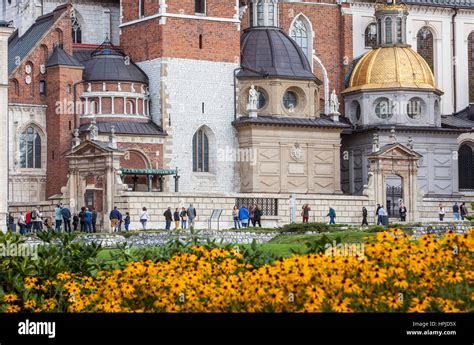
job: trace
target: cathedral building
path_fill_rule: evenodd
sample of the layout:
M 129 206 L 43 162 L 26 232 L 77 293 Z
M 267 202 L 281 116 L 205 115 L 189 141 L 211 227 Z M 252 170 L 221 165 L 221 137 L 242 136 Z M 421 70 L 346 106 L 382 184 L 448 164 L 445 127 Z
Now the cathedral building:
M 238 204 L 248 196 L 254 201 L 283 206 L 291 193 L 343 203 L 351 197 L 358 206 L 366 200 L 376 164 L 394 152 L 415 163 L 416 187 L 424 198 L 458 198 L 471 195 L 474 188 L 474 140 L 470 131 L 474 126 L 474 7 L 468 0 L 407 0 L 403 4 L 393 0 L 366 1 L 352 0 L 164 0 L 160 1 L 76 0 L 3 0 L 0 7 L 3 37 L 9 36 L 2 58 L 9 61 L 3 76 L 8 82 L 8 114 L 3 135 L 8 138 L 8 172 L 0 183 L 9 189 L 2 202 L 16 210 L 61 201 L 76 211 L 83 205 L 96 208 L 103 217 L 117 203 L 131 209 L 139 208 L 138 199 L 157 206 L 176 195 L 183 202 L 197 197 L 203 208 L 210 208 L 218 195 Z M 395 174 L 386 178 L 380 200 L 394 204 L 415 195 L 403 190 L 404 180 Z M 357 215 L 346 209 L 348 222 Z

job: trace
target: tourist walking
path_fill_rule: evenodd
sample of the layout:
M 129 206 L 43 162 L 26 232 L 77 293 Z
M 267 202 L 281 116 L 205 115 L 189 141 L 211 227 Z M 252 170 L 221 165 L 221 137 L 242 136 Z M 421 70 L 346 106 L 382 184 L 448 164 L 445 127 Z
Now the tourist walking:
M 181 223 L 181 229 L 185 229 L 187 228 L 187 224 L 188 216 L 187 211 L 184 206 L 182 209 L 180 213 Z
M 143 230 L 147 230 L 147 223 L 149 219 L 149 215 L 148 214 L 147 209 L 148 208 L 144 207 L 142 208 L 142 212 L 140 216 L 140 223 L 142 224 L 142 228 Z
M 173 230 L 179 230 L 180 222 L 180 215 L 179 208 L 176 208 L 174 213 L 173 216 L 175 224 L 175 229 Z
M 121 217 L 121 215 L 117 208 L 118 207 L 114 207 L 109 216 L 109 217 L 111 224 L 112 231 L 114 232 L 118 231 L 118 228 L 119 220 Z
M 330 206 L 329 208 L 329 212 L 328 212 L 327 216 L 329 216 L 330 222 L 329 220 L 329 224 L 335 224 L 336 213 L 334 208 Z
M 97 221 L 97 216 L 98 216 L 97 212 L 93 206 L 91 211 L 92 215 L 92 232 L 95 233 L 97 232 L 97 227 L 96 229 Z
M 467 216 L 468 212 L 467 207 L 464 201 L 460 206 L 460 212 L 461 220 L 464 221 L 466 216 Z
M 245 205 L 242 205 L 239 210 L 239 219 L 243 229 L 248 227 L 249 219 L 249 211 L 246 207 Z
M 163 215 L 164 215 L 166 223 L 166 227 L 165 228 L 166 230 L 170 230 L 171 223 L 173 219 L 172 210 L 171 212 L 171 207 L 168 207 L 166 211 L 165 211 Z
M 368 226 L 368 222 L 367 218 L 368 216 L 368 212 L 365 206 L 364 208 L 363 206 L 362 211 L 362 218 L 363 216 L 362 222 L 362 226 Z
M 129 227 L 131 219 L 129 212 L 126 212 L 125 221 L 124 219 L 125 229 L 127 231 L 129 231 Z
M 380 207 L 378 208 L 377 215 L 377 225 L 384 225 L 383 222 L 384 216 L 386 216 L 386 214 L 383 205 L 379 205 Z
M 444 208 L 441 203 L 440 205 L 439 203 L 439 210 L 438 212 L 439 220 L 442 221 L 444 220 L 445 213 L 445 209 Z
M 58 204 L 57 203 L 55 210 L 54 208 L 55 220 L 55 230 L 57 231 L 61 231 L 62 222 L 63 218 L 62 213 L 62 205 Z
M 42 225 L 41 215 L 37 208 L 33 208 L 30 215 L 30 220 L 32 224 L 32 231 L 37 232 L 37 231 L 41 231 Z
M 69 208 L 63 206 L 61 211 L 64 224 L 64 231 L 70 233 L 71 231 L 71 213 L 69 209 Z M 76 231 L 77 229 L 77 223 L 76 225 Z
M 78 213 L 74 213 L 73 217 L 71 218 L 73 219 L 72 223 L 73 227 L 73 231 L 77 231 L 79 223 L 79 218 L 77 214 Z
M 195 220 L 197 216 L 197 214 L 196 210 L 193 206 L 193 204 L 190 204 L 189 209 L 188 207 L 187 213 L 189 221 L 189 226 L 191 231 L 193 231 L 195 226 Z
M 85 217 L 86 233 L 92 233 L 92 212 L 88 209 L 90 208 L 86 208 L 85 213 Z
M 232 211 L 232 215 L 234 224 L 234 229 L 240 229 L 241 225 L 240 226 L 239 215 L 239 209 L 235 204 Z
M 254 225 L 254 228 L 257 223 L 260 228 L 262 227 L 261 222 L 262 212 L 258 205 L 255 205 L 253 219 L 253 227 Z
M 309 213 L 311 210 L 311 209 L 307 203 L 303 205 L 302 210 L 301 217 L 302 215 L 303 223 L 308 223 L 309 219 Z
M 81 211 L 79 213 L 78 218 L 79 216 L 80 228 L 80 232 L 84 233 L 85 231 L 86 233 L 86 209 L 85 207 L 81 207 Z
M 459 221 L 460 219 L 459 211 L 459 207 L 456 201 L 455 204 L 453 206 L 453 213 L 454 221 Z
M 18 217 L 17 223 L 20 229 L 20 231 L 19 229 L 21 235 L 25 235 L 26 233 L 26 222 L 25 217 L 21 211 L 20 214 Z
M 402 203 L 399 209 L 400 220 L 403 222 L 407 221 L 406 220 L 407 209 L 405 205 Z

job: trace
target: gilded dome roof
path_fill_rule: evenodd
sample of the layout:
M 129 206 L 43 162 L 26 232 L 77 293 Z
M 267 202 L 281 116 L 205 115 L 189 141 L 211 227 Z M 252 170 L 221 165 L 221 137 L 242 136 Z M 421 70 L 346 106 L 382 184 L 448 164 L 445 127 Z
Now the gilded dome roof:
M 432 71 L 424 59 L 419 54 L 409 47 L 392 46 L 373 49 L 360 59 L 353 71 L 350 79 L 348 87 L 343 93 L 349 93 L 359 91 L 365 91 L 385 89 L 399 89 L 430 90 L 441 94 L 441 91 L 437 89 L 435 80 Z

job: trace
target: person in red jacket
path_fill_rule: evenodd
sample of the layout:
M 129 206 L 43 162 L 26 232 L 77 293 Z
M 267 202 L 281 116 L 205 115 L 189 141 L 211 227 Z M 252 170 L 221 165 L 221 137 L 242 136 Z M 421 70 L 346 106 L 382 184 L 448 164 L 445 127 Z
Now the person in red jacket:
M 28 211 L 25 216 L 26 228 L 26 233 L 29 233 L 31 230 L 32 223 L 31 222 L 31 211 Z

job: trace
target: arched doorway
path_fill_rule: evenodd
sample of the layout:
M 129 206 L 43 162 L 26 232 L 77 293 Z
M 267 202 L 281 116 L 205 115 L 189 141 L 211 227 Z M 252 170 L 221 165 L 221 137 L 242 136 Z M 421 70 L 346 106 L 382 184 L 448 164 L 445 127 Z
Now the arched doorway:
M 474 158 L 473 145 L 464 144 L 460 146 L 458 153 L 458 161 L 459 183 L 459 189 L 462 191 L 474 191 Z
M 399 209 L 400 206 L 403 201 L 404 197 L 403 190 L 403 177 L 396 175 L 390 175 L 386 177 L 386 206 L 385 204 L 387 215 L 388 213 L 389 218 L 400 218 Z

